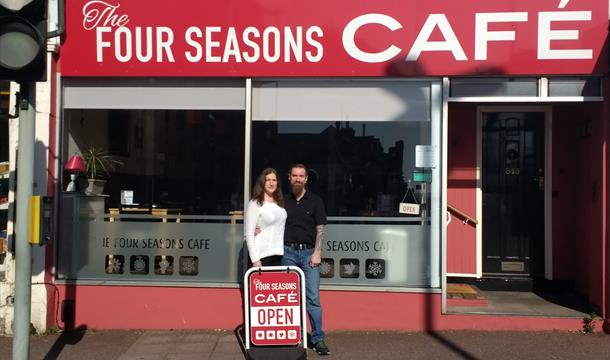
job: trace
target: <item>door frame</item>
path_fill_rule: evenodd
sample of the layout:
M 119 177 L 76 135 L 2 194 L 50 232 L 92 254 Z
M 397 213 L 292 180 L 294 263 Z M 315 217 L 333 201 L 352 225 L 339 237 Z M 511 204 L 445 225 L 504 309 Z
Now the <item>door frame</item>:
M 549 280 L 553 279 L 552 268 L 552 174 L 552 107 L 548 105 L 537 106 L 535 105 L 503 105 L 499 106 L 477 106 L 477 155 L 476 178 L 477 182 L 476 201 L 476 217 L 479 223 L 476 229 L 476 250 L 477 254 L 476 261 L 476 278 L 482 278 L 483 274 L 482 270 L 483 264 L 483 228 L 485 219 L 483 217 L 482 164 L 482 137 L 483 123 L 482 114 L 485 112 L 543 112 L 544 114 L 544 170 L 544 251 L 544 278 Z

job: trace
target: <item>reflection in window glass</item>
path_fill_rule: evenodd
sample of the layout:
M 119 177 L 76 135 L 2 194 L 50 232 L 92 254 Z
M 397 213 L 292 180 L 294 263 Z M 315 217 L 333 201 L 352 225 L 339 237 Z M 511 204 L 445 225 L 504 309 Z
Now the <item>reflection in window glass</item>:
M 264 167 L 273 167 L 286 174 L 292 164 L 298 162 L 306 164 L 310 169 L 308 184 L 309 188 L 320 195 L 325 202 L 328 216 L 398 216 L 398 204 L 405 198 L 406 189 L 415 169 L 415 145 L 430 145 L 430 121 L 372 122 L 282 121 L 254 121 L 253 126 L 252 174 L 254 178 Z M 283 182 L 284 191 L 288 191 L 288 180 Z
M 107 151 L 124 164 L 110 173 L 103 191 L 107 196 L 105 209 L 121 206 L 121 190 L 133 190 L 133 205 L 144 209 L 157 208 L 179 209 L 182 215 L 228 215 L 230 211 L 241 210 L 243 206 L 244 111 L 238 110 L 140 110 L 68 109 L 65 114 L 64 162 L 75 153 L 81 153 L 91 146 Z

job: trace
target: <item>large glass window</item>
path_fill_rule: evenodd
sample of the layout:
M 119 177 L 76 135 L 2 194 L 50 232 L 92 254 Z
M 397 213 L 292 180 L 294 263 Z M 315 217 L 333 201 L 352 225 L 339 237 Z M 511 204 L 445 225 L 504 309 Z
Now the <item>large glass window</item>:
M 152 283 L 184 282 L 195 285 L 210 283 L 235 283 L 239 280 L 243 234 L 244 169 L 250 168 L 251 182 L 262 169 L 270 166 L 287 175 L 290 165 L 299 161 L 310 167 L 309 188 L 323 198 L 329 216 L 321 268 L 323 285 L 415 288 L 439 286 L 440 199 L 440 82 L 425 80 L 301 80 L 253 81 L 251 98 L 246 96 L 245 82 L 231 81 L 120 79 L 111 83 L 106 80 L 64 79 L 62 157 L 64 164 L 75 154 L 84 154 L 91 148 L 101 149 L 121 164 L 110 171 L 102 191 L 87 193 L 83 191 L 89 182 L 82 176 L 75 191 L 67 191 L 70 174 L 64 171 L 60 204 L 58 278 L 85 281 Z M 247 124 L 246 99 L 251 99 L 251 124 Z M 403 203 L 419 206 L 419 210 L 399 211 Z M 251 139 L 251 148 L 244 148 Z
M 439 182 L 438 128 L 440 121 L 439 86 L 427 81 L 357 80 L 282 80 L 255 82 L 253 87 L 252 160 L 252 182 L 264 167 L 274 167 L 282 174 L 287 174 L 292 163 L 303 163 L 309 167 L 308 188 L 323 198 L 329 217 L 321 267 L 322 284 L 339 285 L 397 287 L 423 287 L 438 286 L 438 233 L 432 229 L 438 220 Z M 418 204 L 419 211 L 406 214 L 399 211 L 400 203 Z M 288 182 L 285 176 L 282 187 L 288 192 Z
M 253 125 L 253 161 L 254 177 L 258 174 L 257 170 L 267 167 L 277 167 L 281 173 L 287 174 L 291 165 L 296 162 L 306 163 L 310 170 L 308 184 L 310 189 L 325 198 L 327 214 L 331 216 L 388 217 L 402 216 L 398 213 L 400 201 L 413 201 L 414 194 L 406 192 L 415 170 L 414 145 L 430 144 L 430 123 L 426 121 L 374 122 L 356 122 L 342 121 L 332 122 L 310 121 L 256 121 Z M 412 181 L 411 186 L 414 192 L 421 193 L 421 186 Z M 288 192 L 288 181 L 283 181 L 284 190 Z
M 66 146 L 65 159 L 74 154 L 82 154 L 86 157 L 87 151 L 93 148 L 110 156 L 116 161 L 108 174 L 101 174 L 106 181 L 103 192 L 107 197 L 105 203 L 107 210 L 129 204 L 121 201 L 121 191 L 132 191 L 131 200 L 134 206 L 147 209 L 162 208 L 180 209 L 180 215 L 226 215 L 231 211 L 243 209 L 244 110 L 151 110 L 67 109 L 65 113 Z
M 70 172 L 64 171 L 60 205 L 60 236 L 58 256 L 58 278 L 85 281 L 164 283 L 185 282 L 194 284 L 238 282 L 239 251 L 244 237 L 241 223 L 244 195 L 245 113 L 245 82 L 211 82 L 188 79 L 183 81 L 167 80 L 120 79 L 111 85 L 103 80 L 67 79 L 65 83 L 62 143 L 64 165 L 74 154 L 86 158 L 93 149 L 111 165 L 101 176 L 105 182 L 99 190 L 89 186 L 94 183 L 83 174 L 76 180 L 77 186 L 69 186 Z

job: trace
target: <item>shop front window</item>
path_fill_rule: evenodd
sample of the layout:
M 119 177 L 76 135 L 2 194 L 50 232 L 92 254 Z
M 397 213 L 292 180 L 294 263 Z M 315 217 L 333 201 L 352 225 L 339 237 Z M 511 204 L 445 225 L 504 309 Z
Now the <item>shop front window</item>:
M 107 172 L 97 170 L 105 182 L 99 190 L 87 187 L 91 182 L 84 173 L 77 179 L 75 188 L 69 187 L 70 173 L 64 170 L 60 204 L 58 279 L 90 281 L 150 283 L 154 284 L 179 282 L 196 284 L 217 283 L 236 283 L 238 279 L 239 253 L 241 249 L 244 190 L 245 118 L 245 87 L 238 82 L 218 83 L 166 80 L 126 80 L 110 85 L 105 82 L 67 79 L 64 91 L 62 157 L 64 164 L 74 155 L 80 155 L 87 161 L 88 152 L 95 151 L 108 160 Z
M 117 166 L 110 169 L 102 192 L 86 192 L 87 178 L 78 178 L 76 189 L 69 188 L 70 173 L 64 172 L 60 202 L 58 279 L 111 283 L 118 282 L 159 284 L 186 283 L 196 286 L 239 282 L 242 264 L 244 192 L 263 168 L 272 166 L 287 177 L 290 165 L 299 162 L 309 166 L 309 189 L 321 195 L 329 215 L 321 267 L 322 285 L 344 287 L 426 288 L 439 286 L 440 200 L 440 82 L 420 80 L 303 80 L 253 81 L 251 98 L 246 96 L 245 81 L 119 79 L 111 84 L 102 80 L 64 79 L 63 102 L 62 160 L 65 164 L 74 155 L 84 154 L 93 147 L 112 157 Z M 251 99 L 251 123 L 247 124 L 246 98 Z M 418 207 L 405 212 L 404 203 Z M 289 182 L 283 181 L 285 192 Z
M 253 126 L 253 169 L 262 169 L 266 167 L 277 167 L 281 173 L 287 174 L 291 165 L 295 162 L 301 162 L 309 167 L 308 188 L 324 198 L 327 214 L 332 217 L 399 217 L 399 202 L 414 201 L 414 197 L 425 196 L 424 203 L 429 202 L 429 194 L 423 193 L 420 184 L 415 183 L 412 178 L 415 169 L 413 144 L 430 144 L 430 126 L 428 122 L 359 122 L 339 121 L 335 122 L 305 121 L 256 121 Z M 289 191 L 288 181 L 283 181 L 284 191 Z M 412 191 L 407 191 L 410 185 Z
M 438 167 L 434 165 L 438 158 L 438 137 L 434 136 L 440 121 L 437 112 L 433 112 L 433 84 L 423 81 L 344 81 L 284 80 L 255 82 L 253 92 L 252 155 L 252 183 L 263 168 L 273 167 L 285 175 L 283 185 L 285 192 L 289 191 L 287 175 L 293 163 L 303 163 L 309 168 L 308 189 L 320 195 L 324 201 L 328 218 L 321 270 L 322 284 L 343 286 L 420 287 L 435 287 L 438 279 L 438 236 L 432 224 L 438 221 L 439 193 Z M 408 213 L 399 211 L 402 203 L 418 205 L 419 209 Z M 421 149 L 433 150 L 427 163 L 421 161 Z
M 226 215 L 231 211 L 243 208 L 243 194 L 244 112 L 237 110 L 118 110 L 96 109 L 70 109 L 65 112 L 65 124 L 67 139 L 66 157 L 76 154 L 83 154 L 86 159 L 86 152 L 93 148 L 111 157 L 113 162 L 107 173 L 98 174 L 106 181 L 102 193 L 108 196 L 105 202 L 106 210 L 128 205 L 148 209 L 174 209 L 182 215 Z M 129 191 L 129 199 L 120 196 Z

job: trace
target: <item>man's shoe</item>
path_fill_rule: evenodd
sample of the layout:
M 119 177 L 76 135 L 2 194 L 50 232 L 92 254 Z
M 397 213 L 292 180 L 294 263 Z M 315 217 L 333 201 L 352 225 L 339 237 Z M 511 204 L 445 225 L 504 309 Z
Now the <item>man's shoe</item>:
M 314 347 L 313 347 L 317 354 L 322 355 L 330 355 L 330 351 L 323 340 L 321 340 L 314 344 Z

